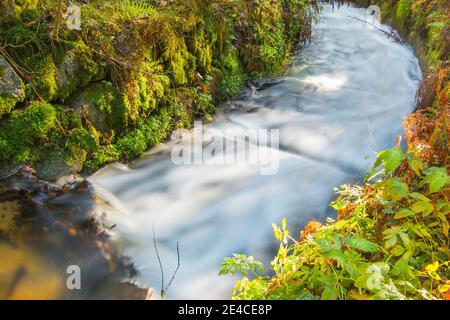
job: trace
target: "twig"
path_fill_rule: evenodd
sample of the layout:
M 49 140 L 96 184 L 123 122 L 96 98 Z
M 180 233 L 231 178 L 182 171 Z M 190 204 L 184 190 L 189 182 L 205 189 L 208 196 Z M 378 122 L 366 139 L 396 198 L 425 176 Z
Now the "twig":
M 167 291 L 172 284 L 179 269 L 181 265 L 180 258 L 179 244 L 177 241 L 177 255 L 178 263 L 176 268 L 172 275 L 172 276 L 167 286 L 164 286 L 164 272 L 162 263 L 157 246 L 157 244 L 154 226 L 152 226 L 153 232 L 153 241 L 155 249 L 155 250 L 159 264 L 161 273 L 161 289 L 160 294 L 162 298 L 164 298 L 166 294 Z
M 159 264 L 161 273 L 161 296 L 165 295 L 164 294 L 164 272 L 160 256 L 158 250 L 156 240 L 154 225 L 152 226 L 153 232 L 153 241 L 155 250 Z
M 374 24 L 362 19 L 355 17 L 351 16 L 347 16 L 354 19 L 365 23 L 371 26 L 387 35 L 390 39 L 391 36 L 395 41 L 402 43 L 404 43 L 403 39 L 396 35 L 394 31 L 390 27 L 391 33 L 388 32 L 378 27 Z
M 165 295 L 165 291 L 166 293 L 168 289 L 171 285 L 181 265 L 180 260 L 179 244 L 177 241 L 177 256 L 178 262 L 177 267 L 174 272 L 168 284 L 164 290 L 163 291 Z
M 0 49 L 6 49 L 7 47 L 18 48 L 24 47 L 30 43 L 31 43 L 34 41 L 38 34 L 40 30 L 39 30 L 41 25 L 40 24 L 40 20 L 39 23 L 33 36 L 33 37 L 22 43 L 17 45 L 12 44 L 5 41 L 5 43 Z

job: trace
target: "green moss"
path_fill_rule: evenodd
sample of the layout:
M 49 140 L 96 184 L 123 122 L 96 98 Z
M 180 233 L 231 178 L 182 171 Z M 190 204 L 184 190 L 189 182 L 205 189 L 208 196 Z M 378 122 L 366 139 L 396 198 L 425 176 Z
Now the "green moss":
M 17 99 L 10 97 L 4 97 L 0 96 L 0 118 L 4 115 L 5 115 L 11 112 L 12 108 L 13 109 L 17 102 Z
M 37 56 L 30 57 L 26 59 L 26 63 L 30 69 L 30 77 L 29 81 L 26 85 L 26 90 L 27 96 L 31 99 L 42 99 L 47 101 L 51 101 L 54 97 L 56 92 L 57 87 L 56 82 L 56 77 L 57 69 L 55 64 L 51 55 L 35 55 Z
M 146 117 L 150 113 L 155 110 L 159 103 L 163 100 L 167 100 L 166 93 L 171 83 L 170 79 L 167 75 L 163 74 L 163 66 L 156 62 L 154 62 L 149 59 L 150 61 L 145 63 L 142 67 L 142 72 L 132 72 L 131 77 L 131 84 L 127 91 L 128 93 L 128 99 L 130 112 L 129 117 L 135 123 L 139 117 Z
M 136 4 L 133 0 L 122 3 L 99 1 L 91 1 L 83 6 L 83 27 L 81 32 L 67 29 L 62 23 L 58 35 L 55 34 L 56 9 L 57 1 L 44 0 L 36 7 L 36 1 L 22 1 L 20 14 L 0 16 L 0 42 L 12 45 L 5 48 L 26 79 L 26 101 L 41 100 L 48 104 L 67 104 L 71 108 L 57 107 L 54 127 L 45 138 L 38 134 L 20 145 L 16 154 L 11 140 L 22 139 L 16 129 L 10 134 L 5 132 L 14 117 L 4 116 L 0 123 L 0 144 L 2 161 L 13 163 L 48 163 L 59 166 L 63 163 L 77 171 L 83 165 L 94 168 L 111 161 L 136 157 L 150 147 L 165 139 L 172 129 L 191 126 L 194 117 L 210 118 L 216 109 L 214 104 L 230 98 L 237 94 L 249 76 L 276 73 L 284 67 L 286 59 L 298 38 L 309 32 L 309 24 L 304 23 L 317 12 L 301 0 L 251 1 L 236 1 L 224 3 L 220 1 L 171 1 L 164 5 Z M 13 110 L 13 101 L 3 95 L 0 99 L 0 116 Z M 44 162 L 47 155 L 55 155 L 55 160 Z
M 183 38 L 174 32 L 172 32 L 168 37 L 165 44 L 164 56 L 165 60 L 169 63 L 169 66 L 173 80 L 176 85 L 185 85 L 189 83 L 194 77 L 194 72 L 196 64 L 196 60 L 194 56 L 188 51 L 186 44 Z
M 38 5 L 39 0 L 14 0 L 14 8 L 16 13 L 22 13 L 25 11 L 36 9 Z
M 152 116 L 151 116 L 136 129 L 131 131 L 122 137 L 118 139 L 115 145 L 116 150 L 117 150 L 123 159 L 131 159 L 140 155 L 150 147 L 154 146 L 165 139 L 171 131 L 173 115 L 165 110 L 160 113 Z
M 83 105 L 87 106 L 86 112 L 94 127 L 102 133 L 108 133 L 113 129 L 120 132 L 126 128 L 130 107 L 125 94 L 119 92 L 117 88 L 109 81 L 103 81 L 94 84 L 85 89 L 81 94 L 81 98 Z
M 19 110 L 13 111 L 10 117 L 2 126 L 0 132 L 0 138 L 3 142 L 0 152 L 0 159 L 5 160 L 12 160 L 18 163 L 34 160 L 34 156 L 31 152 L 36 143 L 42 142 L 46 139 L 48 134 L 56 125 L 56 112 L 54 107 L 48 103 L 34 102 L 24 110 Z
M 85 87 L 94 79 L 103 73 L 105 73 L 106 66 L 100 61 L 95 61 L 93 55 L 82 41 L 79 41 L 74 44 L 74 48 L 68 50 L 64 50 L 60 59 L 57 81 L 57 91 L 55 96 L 63 101 L 76 91 L 79 88 Z
M 244 85 L 247 78 L 246 74 L 244 72 L 238 57 L 237 55 L 237 51 L 231 48 L 229 51 L 221 55 L 218 64 L 218 84 L 214 90 L 214 94 L 215 102 L 218 103 L 230 99 L 239 93 Z
M 92 170 L 96 170 L 97 169 L 103 165 L 109 163 L 119 160 L 120 156 L 119 152 L 116 150 L 115 146 L 111 145 L 107 145 L 105 146 L 101 146 L 98 151 L 93 154 L 85 163 L 84 166 Z
M 398 1 L 396 6 L 395 9 L 395 14 L 397 19 L 404 25 L 407 23 L 407 20 L 410 13 L 410 10 L 411 0 L 402 0 Z

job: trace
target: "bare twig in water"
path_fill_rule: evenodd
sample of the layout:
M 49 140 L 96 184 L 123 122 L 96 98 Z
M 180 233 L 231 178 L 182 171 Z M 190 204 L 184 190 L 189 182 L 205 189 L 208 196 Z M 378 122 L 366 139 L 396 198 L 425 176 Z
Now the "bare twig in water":
M 155 231 L 154 226 L 152 226 L 153 232 L 153 241 L 155 250 L 159 264 L 161 273 L 161 296 L 163 296 L 164 290 L 164 272 L 162 264 L 158 250 L 157 245 Z
M 177 257 L 178 261 L 177 266 L 167 286 L 163 291 L 165 295 L 165 293 L 171 285 L 181 265 L 180 260 L 179 244 L 177 241 Z
M 157 246 L 157 244 L 154 226 L 153 227 L 153 241 L 158 261 L 160 267 L 161 275 L 161 292 L 160 290 L 161 298 L 165 296 L 167 291 L 172 284 L 179 269 L 181 265 L 180 258 L 179 244 L 177 241 L 177 257 L 178 261 L 177 266 L 174 272 L 173 273 L 171 278 L 167 286 L 164 286 L 164 271 L 162 263 Z
M 365 23 L 371 26 L 387 35 L 390 39 L 392 37 L 394 40 L 400 43 L 405 43 L 403 39 L 396 34 L 394 30 L 390 27 L 390 33 L 378 27 L 374 24 L 362 19 L 355 17 L 351 16 L 347 16 L 354 19 Z

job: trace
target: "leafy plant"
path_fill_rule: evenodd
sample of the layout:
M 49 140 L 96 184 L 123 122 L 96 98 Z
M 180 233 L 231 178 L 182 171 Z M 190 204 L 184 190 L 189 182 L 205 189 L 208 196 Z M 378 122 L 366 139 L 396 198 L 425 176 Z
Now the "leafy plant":
M 380 152 L 374 167 L 383 166 L 384 179 L 373 184 L 367 184 L 364 188 L 347 185 L 338 190 L 339 198 L 331 204 L 338 211 L 339 221 L 330 220 L 324 225 L 317 222 L 310 222 L 301 234 L 301 240 L 293 239 L 286 228 L 286 220 L 279 226 L 274 225 L 274 233 L 280 244 L 279 251 L 271 263 L 275 275 L 271 278 L 259 276 L 250 281 L 245 272 L 243 280 L 237 282 L 233 294 L 233 299 L 440 299 L 450 288 L 449 280 L 450 274 L 449 264 L 450 253 L 447 249 L 449 242 L 449 222 L 450 204 L 443 191 L 449 180 L 446 168 L 433 167 L 423 170 L 414 170 L 427 166 L 416 158 L 411 162 L 412 157 L 396 147 Z M 221 274 L 234 273 L 248 266 L 243 258 L 237 254 L 234 258 L 227 258 Z M 395 176 L 391 175 L 403 163 L 407 164 Z
M 248 279 L 248 272 L 258 277 L 260 273 L 264 271 L 264 265 L 260 262 L 255 260 L 252 256 L 248 257 L 243 254 L 233 254 L 233 257 L 225 258 L 224 263 L 220 267 L 220 275 L 228 274 L 233 275 L 237 273 L 240 273 Z

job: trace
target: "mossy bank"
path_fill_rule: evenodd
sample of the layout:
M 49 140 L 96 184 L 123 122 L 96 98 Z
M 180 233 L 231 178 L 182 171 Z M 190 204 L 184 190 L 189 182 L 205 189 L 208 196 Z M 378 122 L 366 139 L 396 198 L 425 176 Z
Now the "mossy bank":
M 51 180 L 60 176 L 85 169 L 94 170 L 109 162 L 134 158 L 166 138 L 174 129 L 190 126 L 194 118 L 210 118 L 219 103 L 237 94 L 248 79 L 282 72 L 298 42 L 306 39 L 310 36 L 312 20 L 317 16 L 318 8 L 317 0 L 288 0 L 265 1 L 260 0 L 216 1 L 103 1 L 75 2 L 76 8 L 56 0 L 2 1 L 0 20 L 0 170 L 5 174 L 24 164 L 30 165 L 37 170 L 40 177 Z M 80 29 L 70 27 L 67 21 L 76 22 L 77 7 L 80 9 Z

